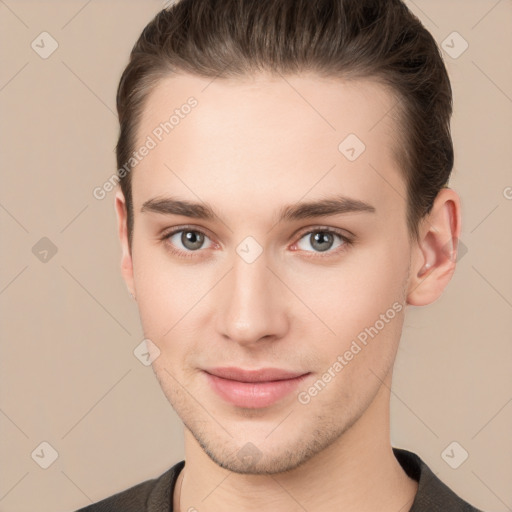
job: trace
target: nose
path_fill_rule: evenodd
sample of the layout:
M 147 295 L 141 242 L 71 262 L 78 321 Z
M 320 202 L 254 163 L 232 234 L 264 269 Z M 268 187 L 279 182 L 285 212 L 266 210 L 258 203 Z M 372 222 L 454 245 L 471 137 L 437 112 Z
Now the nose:
M 256 260 L 250 263 L 235 253 L 233 260 L 233 267 L 221 284 L 217 292 L 218 303 L 217 328 L 220 335 L 237 343 L 248 347 L 262 344 L 263 341 L 274 341 L 284 336 L 288 328 L 290 300 L 285 286 L 276 276 L 276 270 L 268 268 L 268 262 L 264 251 Z

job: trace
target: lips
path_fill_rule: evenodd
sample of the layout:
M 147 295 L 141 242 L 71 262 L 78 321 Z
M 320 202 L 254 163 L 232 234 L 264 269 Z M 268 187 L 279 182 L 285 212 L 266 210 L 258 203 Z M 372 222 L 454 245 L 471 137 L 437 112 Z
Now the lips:
M 259 408 L 268 407 L 291 393 L 307 376 L 310 372 L 297 372 L 288 370 L 272 368 L 265 368 L 253 370 L 249 370 L 233 367 L 224 367 L 204 370 L 206 377 L 211 388 L 224 400 L 238 407 L 253 408 Z
M 296 378 L 308 372 L 294 372 L 281 369 L 270 368 L 266 368 L 251 370 L 246 370 L 234 367 L 222 367 L 205 370 L 207 373 L 226 379 L 249 383 L 254 382 L 263 382 L 276 381 Z

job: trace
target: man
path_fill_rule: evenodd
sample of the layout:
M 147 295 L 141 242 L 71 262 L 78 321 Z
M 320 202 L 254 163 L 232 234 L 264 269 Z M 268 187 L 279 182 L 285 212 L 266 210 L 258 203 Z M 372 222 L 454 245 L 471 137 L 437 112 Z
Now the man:
M 122 275 L 138 306 L 153 368 L 165 394 L 185 425 L 185 459 L 161 475 L 81 510 L 86 511 L 319 511 L 369 512 L 472 511 L 476 510 L 443 484 L 415 453 L 391 447 L 389 417 L 391 378 L 407 305 L 424 306 L 438 299 L 452 277 L 461 225 L 460 199 L 447 185 L 454 159 L 450 135 L 451 89 L 435 40 L 399 0 L 182 0 L 158 14 L 143 31 L 120 82 L 117 100 L 121 129 L 117 150 L 120 185 L 115 201 L 122 252 Z

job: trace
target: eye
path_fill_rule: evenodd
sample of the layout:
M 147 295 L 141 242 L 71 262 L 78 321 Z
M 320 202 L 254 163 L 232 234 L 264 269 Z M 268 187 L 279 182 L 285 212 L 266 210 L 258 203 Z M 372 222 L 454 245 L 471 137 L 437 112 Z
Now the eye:
M 340 252 L 331 248 L 343 250 L 352 243 L 350 239 L 332 228 L 317 228 L 304 233 L 296 245 L 299 249 L 308 252 L 323 253 L 327 252 L 334 253 Z M 336 239 L 336 238 L 341 241 L 335 246 Z M 313 251 L 310 251 L 307 246 L 313 247 Z
M 209 240 L 209 237 L 201 231 L 186 227 L 166 233 L 162 238 L 169 247 L 169 249 L 174 253 L 186 257 L 193 256 L 193 252 L 199 252 L 199 250 L 209 248 L 211 244 L 206 247 L 203 247 L 205 240 Z
M 298 242 L 297 241 L 291 249 L 296 251 L 295 247 L 310 254 L 307 256 L 323 255 L 320 253 L 326 253 L 325 257 L 337 254 L 345 250 L 354 243 L 351 239 L 332 228 L 322 227 L 318 227 L 302 234 Z M 204 250 L 215 245 L 203 231 L 190 227 L 185 226 L 171 231 L 164 234 L 161 238 L 171 253 L 184 258 L 188 258 L 200 255 Z M 312 251 L 307 248 L 308 243 L 313 249 Z M 205 241 L 209 241 L 209 244 L 205 247 Z M 338 239 L 338 243 L 336 246 L 336 239 Z

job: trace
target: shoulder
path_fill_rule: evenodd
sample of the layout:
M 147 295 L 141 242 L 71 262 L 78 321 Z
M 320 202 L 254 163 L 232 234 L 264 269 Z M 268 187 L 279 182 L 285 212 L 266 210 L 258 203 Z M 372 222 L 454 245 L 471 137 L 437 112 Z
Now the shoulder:
M 147 480 L 95 503 L 80 509 L 74 512 L 150 512 L 160 510 L 171 510 L 173 491 L 179 473 L 184 466 L 185 461 L 180 461 L 158 477 L 153 479 Z
M 418 490 L 411 508 L 409 512 L 422 512 L 424 511 L 433 512 L 450 510 L 452 512 L 483 512 L 470 504 L 464 500 L 453 491 L 437 477 L 423 460 L 416 454 L 407 450 L 396 448 L 392 448 L 395 456 L 406 473 L 412 478 L 418 482 Z

